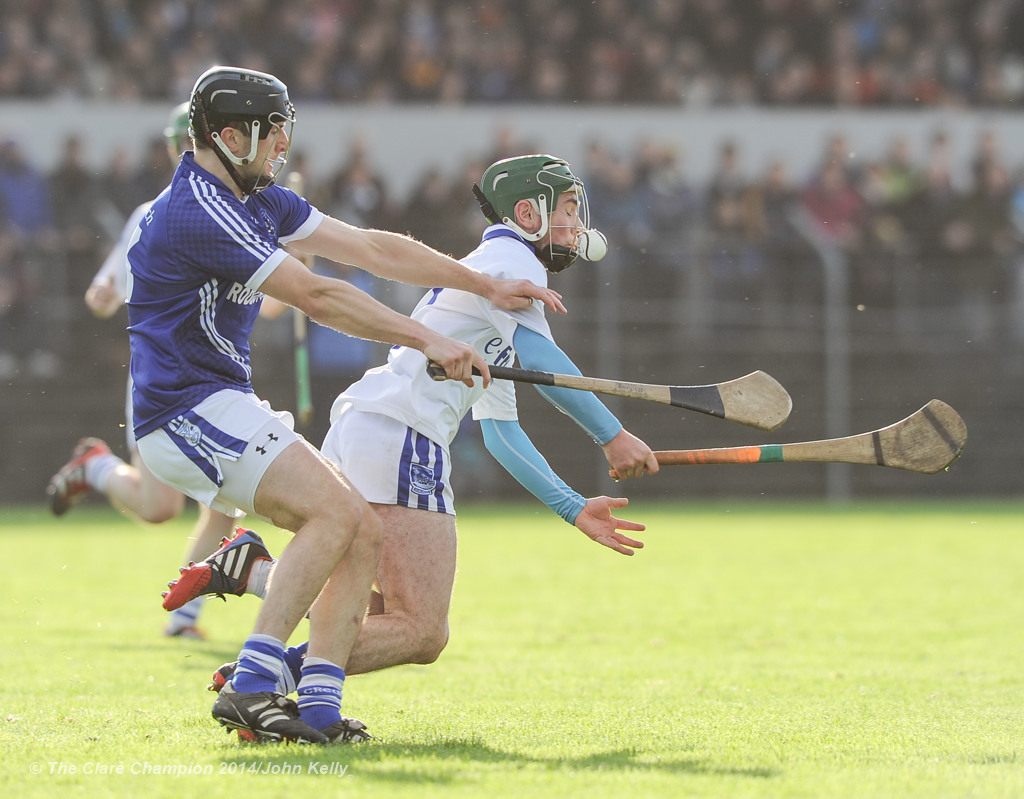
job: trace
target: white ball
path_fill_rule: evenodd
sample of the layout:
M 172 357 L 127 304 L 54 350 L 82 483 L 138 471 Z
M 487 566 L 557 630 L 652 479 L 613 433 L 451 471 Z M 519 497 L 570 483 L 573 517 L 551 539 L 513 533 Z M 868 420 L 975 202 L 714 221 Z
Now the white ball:
M 579 235 L 577 244 L 579 255 L 586 260 L 593 262 L 601 260 L 608 253 L 608 245 L 605 236 L 599 231 L 595 229 L 589 229 L 584 231 Z

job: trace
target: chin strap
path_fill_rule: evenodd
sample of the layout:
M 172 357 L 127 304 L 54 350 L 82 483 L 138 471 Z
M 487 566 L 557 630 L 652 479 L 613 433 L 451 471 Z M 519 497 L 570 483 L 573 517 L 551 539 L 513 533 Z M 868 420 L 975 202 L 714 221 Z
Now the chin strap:
M 563 245 L 551 245 L 546 248 L 535 248 L 538 256 L 549 272 L 556 273 L 563 271 L 573 264 L 578 259 L 578 253 L 572 249 Z
M 501 221 L 491 203 L 486 198 L 478 184 L 474 183 L 472 187 L 473 192 L 477 199 L 485 219 L 491 224 L 499 224 Z
M 213 148 L 218 158 L 227 171 L 230 176 L 244 195 L 249 195 L 256 192 L 256 188 L 255 184 L 259 180 L 253 181 L 244 181 L 238 173 L 230 159 L 221 151 L 220 147 L 215 144 Z

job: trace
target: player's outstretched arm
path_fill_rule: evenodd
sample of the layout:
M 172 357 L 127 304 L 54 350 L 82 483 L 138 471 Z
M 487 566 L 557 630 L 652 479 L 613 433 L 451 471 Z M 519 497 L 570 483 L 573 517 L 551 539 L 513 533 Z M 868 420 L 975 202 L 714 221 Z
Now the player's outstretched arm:
M 622 479 L 640 477 L 647 473 L 656 473 L 659 468 L 656 458 L 648 445 L 624 429 L 619 421 L 592 392 L 538 385 L 537 390 L 545 399 L 571 418 L 600 445 L 610 465 Z M 513 341 L 520 363 L 524 368 L 563 374 L 580 375 L 579 369 L 554 341 L 523 325 L 519 325 L 514 334 Z
M 574 525 L 594 541 L 625 555 L 633 555 L 635 550 L 644 547 L 643 543 L 620 532 L 621 529 L 636 532 L 645 531 L 645 525 L 615 517 L 611 512 L 627 505 L 629 499 L 600 496 L 588 499 L 586 505 L 576 518 Z
M 486 448 L 516 480 L 562 518 L 582 531 L 593 540 L 622 554 L 633 555 L 633 549 L 641 548 L 643 544 L 620 533 L 620 529 L 639 531 L 645 529 L 644 525 L 615 518 L 611 513 L 612 508 L 624 507 L 629 501 L 623 498 L 598 497 L 586 499 L 573 490 L 557 476 L 516 421 L 483 419 L 481 425 Z
M 474 366 L 483 377 L 485 387 L 491 381 L 488 365 L 473 347 L 442 335 L 384 305 L 357 287 L 346 281 L 312 273 L 293 257 L 289 256 L 260 284 L 259 289 L 268 296 L 299 309 L 315 322 L 355 337 L 413 348 L 424 353 L 428 359 L 441 365 L 450 379 L 458 380 L 472 388 Z
M 468 268 L 450 256 L 443 254 L 408 236 L 386 231 L 359 228 L 326 216 L 311 235 L 304 239 L 291 242 L 292 248 L 337 262 L 351 264 L 381 277 L 417 286 L 451 288 L 467 291 L 483 297 L 505 310 L 516 310 L 528 307 L 536 299 L 555 312 L 566 313 L 559 293 L 526 280 L 502 280 Z

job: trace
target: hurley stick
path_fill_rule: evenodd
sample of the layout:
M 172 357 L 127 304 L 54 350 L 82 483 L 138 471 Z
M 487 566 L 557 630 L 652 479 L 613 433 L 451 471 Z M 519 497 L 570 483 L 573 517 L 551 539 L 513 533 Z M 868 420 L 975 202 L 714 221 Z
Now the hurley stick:
M 559 374 L 541 371 L 490 365 L 491 378 L 579 390 L 645 400 L 674 406 L 714 416 L 761 430 L 774 430 L 785 422 L 792 408 L 792 401 L 787 391 L 773 378 L 760 370 L 725 383 L 696 386 L 664 386 L 590 377 Z M 428 363 L 428 371 L 435 380 L 445 380 L 445 374 L 439 365 Z
M 308 340 L 308 321 L 306 315 L 297 308 L 292 308 L 296 398 L 296 413 L 300 424 L 307 425 L 311 420 L 313 411 Z M 301 197 L 303 193 L 303 178 L 299 172 L 289 172 L 286 182 L 286 186 Z M 296 255 L 310 269 L 312 265 L 312 256 Z
M 957 412 L 946 403 L 934 398 L 921 409 L 895 424 L 874 431 L 842 438 L 796 443 L 707 449 L 658 451 L 654 453 L 660 465 L 803 462 L 831 462 L 876 465 L 932 475 L 947 468 L 962 454 L 967 438 L 966 425 Z

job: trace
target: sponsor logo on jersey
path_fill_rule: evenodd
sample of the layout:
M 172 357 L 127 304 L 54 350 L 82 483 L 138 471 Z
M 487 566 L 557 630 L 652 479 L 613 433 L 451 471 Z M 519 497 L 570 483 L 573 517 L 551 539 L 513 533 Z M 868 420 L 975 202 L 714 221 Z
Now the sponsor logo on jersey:
M 514 357 L 514 351 L 511 345 L 506 345 L 504 341 L 501 337 L 495 337 L 488 341 L 483 348 L 485 356 L 494 356 L 490 361 L 491 365 L 495 365 L 500 366 L 505 365 L 512 361 Z
M 229 290 L 226 299 L 240 305 L 251 305 L 261 300 L 264 295 L 260 292 L 256 290 L 247 288 L 242 284 L 235 282 Z

